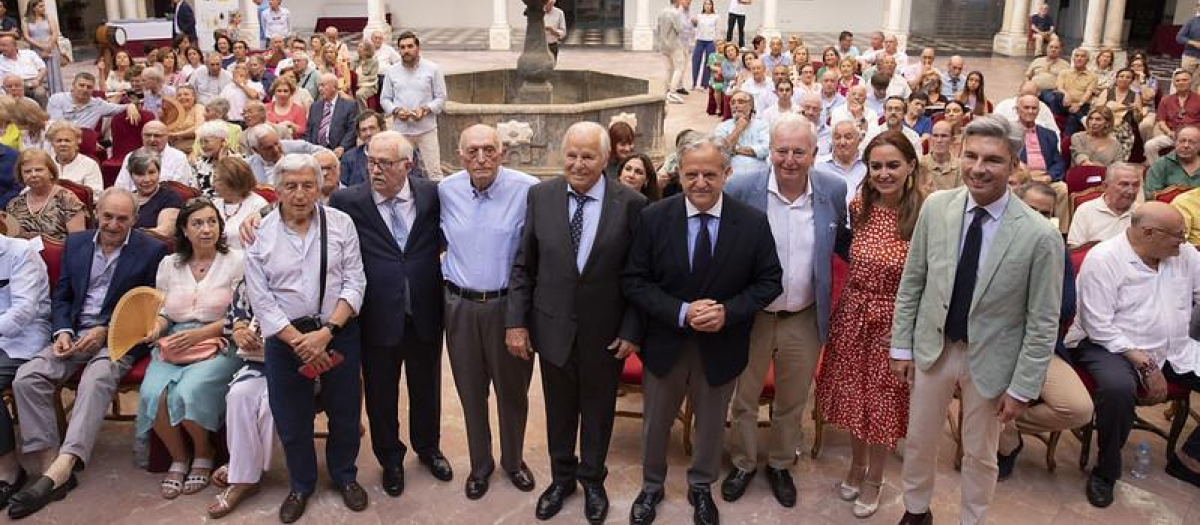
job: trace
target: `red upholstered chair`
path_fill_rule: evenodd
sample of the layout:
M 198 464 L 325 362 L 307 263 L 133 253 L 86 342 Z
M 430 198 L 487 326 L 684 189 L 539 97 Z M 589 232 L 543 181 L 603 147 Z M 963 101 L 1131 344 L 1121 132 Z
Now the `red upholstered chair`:
M 94 205 L 94 198 L 91 188 L 75 182 L 63 179 L 60 179 L 55 182 L 60 186 L 72 192 L 84 205 L 86 210 L 91 210 Z
M 272 187 L 268 185 L 258 185 L 253 191 L 264 199 L 269 203 L 273 204 L 278 201 L 278 196 L 276 190 Z
M 642 393 L 643 364 L 636 353 L 626 358 L 622 372 L 620 376 L 618 388 L 618 397 L 623 397 L 629 394 Z M 676 416 L 684 426 L 685 432 L 684 444 L 686 452 L 690 455 L 691 449 L 688 435 L 691 418 L 685 419 L 686 407 Z M 643 419 L 643 412 L 639 410 L 623 409 L 619 406 L 614 412 L 614 416 L 639 419 Z
M 40 255 L 46 265 L 50 288 L 52 294 L 59 281 L 61 271 L 64 246 L 64 242 L 55 241 L 45 237 L 42 237 L 43 248 Z
M 103 162 L 107 158 L 107 154 L 99 144 L 99 133 L 93 128 L 81 128 L 81 140 L 79 148 L 79 153 L 89 157 L 99 163 Z
M 1074 166 L 1073 157 L 1071 153 L 1071 149 L 1072 139 L 1070 135 L 1062 134 L 1060 141 L 1060 153 L 1062 156 L 1068 167 Z
M 1074 193 L 1083 191 L 1089 188 L 1099 186 L 1103 183 L 1106 172 L 1106 168 L 1102 166 L 1076 166 L 1067 170 L 1063 179 L 1068 188 L 1068 193 Z
M 1095 186 L 1079 192 L 1071 193 L 1069 197 L 1072 214 L 1083 204 L 1099 197 L 1103 195 L 1103 190 L 1100 186 Z
M 1153 195 L 1154 200 L 1166 203 L 1170 203 L 1177 197 L 1193 189 L 1193 188 L 1185 186 L 1180 186 L 1170 186 L 1161 190 L 1154 192 Z
M 1163 403 L 1169 403 L 1168 413 L 1171 424 L 1169 429 L 1165 430 L 1143 418 L 1135 412 L 1133 429 L 1150 432 L 1161 437 L 1167 441 L 1167 457 L 1174 458 L 1176 454 L 1176 445 L 1190 414 L 1190 400 L 1191 390 L 1184 386 L 1168 383 L 1167 398 Z M 1081 442 L 1079 465 L 1081 470 L 1085 470 L 1089 462 L 1092 437 L 1095 429 L 1093 421 L 1074 431 Z M 1074 367 L 1075 371 L 1090 394 L 1095 394 L 1095 381 L 1086 370 L 1080 367 Z M 1144 402 L 1145 391 L 1139 386 L 1137 394 L 1139 407 L 1152 405 Z
M 146 122 L 154 119 L 154 115 L 147 111 L 140 111 L 140 121 L 136 124 L 131 123 L 126 117 L 119 115 L 113 118 L 111 124 L 112 144 L 112 156 L 101 163 L 101 169 L 105 188 L 110 187 L 114 184 L 126 156 L 143 145 L 141 132 Z
M 198 189 L 188 186 L 177 181 L 166 181 L 162 183 L 165 187 L 178 195 L 185 202 L 193 198 L 199 197 L 202 193 Z
M 836 311 L 839 299 L 848 277 L 849 266 L 847 262 L 835 254 L 832 258 L 831 265 L 832 281 L 831 292 L 832 296 L 831 311 Z M 810 453 L 810 457 L 815 459 L 819 453 L 822 446 L 824 421 L 815 400 L 811 416 L 814 422 L 814 434 L 813 443 Z M 814 384 L 820 376 L 822 370 L 823 358 L 823 352 L 814 370 Z

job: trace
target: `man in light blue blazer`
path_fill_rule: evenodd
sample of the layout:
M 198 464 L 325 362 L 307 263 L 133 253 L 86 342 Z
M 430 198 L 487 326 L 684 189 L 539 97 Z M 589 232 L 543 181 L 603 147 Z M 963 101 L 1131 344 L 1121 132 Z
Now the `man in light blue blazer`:
M 1056 339 L 1062 288 L 1064 247 L 1059 233 L 1040 215 L 1008 191 L 1007 178 L 1018 166 L 1023 136 L 1008 120 L 993 116 L 976 117 L 964 130 L 960 166 L 964 187 L 934 193 L 925 202 L 916 226 L 895 303 L 892 331 L 891 370 L 911 385 L 910 411 L 902 474 L 906 512 L 900 525 L 929 525 L 938 444 L 948 404 L 958 385 L 963 405 L 962 437 L 964 453 L 961 488 L 961 519 L 964 524 L 983 523 L 997 479 L 997 445 L 1002 425 L 1016 418 L 1030 401 L 1038 398 Z
M 817 133 L 811 122 L 797 115 L 788 115 L 775 122 L 769 135 L 769 169 L 742 173 L 734 172 L 725 190 L 732 197 L 767 214 L 783 272 L 783 293 L 756 315 L 750 336 L 749 363 L 738 379 L 731 406 L 732 419 L 729 450 L 733 467 L 722 485 L 722 496 L 727 502 L 739 499 L 756 472 L 759 397 L 770 365 L 774 360 L 775 394 L 767 459 L 767 479 L 779 504 L 791 508 L 796 502 L 796 490 L 788 469 L 794 462 L 801 436 L 801 418 L 815 367 L 828 332 L 832 297 L 831 259 L 834 251 L 845 255 L 849 242 L 845 202 L 846 186 L 844 180 L 812 168 L 817 147 Z

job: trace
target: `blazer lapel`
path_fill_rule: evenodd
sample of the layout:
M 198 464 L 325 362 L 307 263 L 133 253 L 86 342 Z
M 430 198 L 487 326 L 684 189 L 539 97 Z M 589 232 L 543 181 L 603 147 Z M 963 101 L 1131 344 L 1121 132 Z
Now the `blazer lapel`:
M 567 183 L 561 176 L 553 186 L 550 192 L 549 206 L 551 207 L 549 214 L 551 231 L 551 238 L 560 238 L 559 244 L 566 249 L 572 247 L 570 236 L 567 196 Z M 572 271 L 577 278 L 580 274 L 573 251 L 569 251 Z
M 967 201 L 967 192 L 966 188 L 960 188 L 957 195 L 950 200 L 948 213 L 944 215 L 944 229 L 946 233 L 941 253 L 948 254 L 951 261 L 950 270 L 943 275 L 945 290 L 952 291 L 959 255 L 960 241 L 962 237 L 963 218 Z
M 986 260 L 982 261 L 983 265 L 980 269 L 973 295 L 972 304 L 972 309 L 980 298 L 995 275 L 1000 264 L 1005 259 L 1005 253 L 1016 238 L 1021 229 L 1023 216 L 1020 211 L 1019 204 L 1012 201 L 1016 199 L 1015 195 L 1010 195 L 1010 200 L 1001 219 L 1001 222 L 989 248 Z
M 385 245 L 392 247 L 398 255 L 402 255 L 402 250 L 396 244 L 386 219 L 384 219 L 374 201 L 374 195 L 369 182 L 358 186 L 359 190 L 358 201 L 364 216 L 370 222 L 374 229 L 382 234 L 385 241 Z
M 725 199 L 721 217 L 719 218 L 718 231 L 713 257 L 704 277 L 701 291 L 707 290 L 713 279 L 720 273 L 720 269 L 731 252 L 737 244 L 736 239 L 737 233 L 736 228 L 739 217 L 734 208 L 728 204 L 733 200 L 726 195 L 721 198 Z
M 596 259 L 598 250 L 606 238 L 606 233 L 609 229 L 609 223 L 613 221 L 613 216 L 618 208 L 617 201 L 619 197 L 617 194 L 619 190 L 615 186 L 618 182 L 604 175 L 599 182 L 605 184 L 605 195 L 601 205 L 600 216 L 597 226 L 595 238 L 581 274 L 586 274 L 588 270 L 592 267 Z

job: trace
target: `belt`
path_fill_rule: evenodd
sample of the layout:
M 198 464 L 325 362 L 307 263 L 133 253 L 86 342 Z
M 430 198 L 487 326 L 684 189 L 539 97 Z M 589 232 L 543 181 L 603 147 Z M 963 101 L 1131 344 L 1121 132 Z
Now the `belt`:
M 773 316 L 779 319 L 784 319 L 789 318 L 798 314 L 804 310 L 796 311 L 777 311 L 773 312 L 764 310 L 763 313 L 769 315 Z
M 455 295 L 468 300 L 478 302 L 485 302 L 505 297 L 508 293 L 508 289 L 503 289 L 491 291 L 480 291 L 462 288 L 448 280 L 445 283 L 446 289 Z

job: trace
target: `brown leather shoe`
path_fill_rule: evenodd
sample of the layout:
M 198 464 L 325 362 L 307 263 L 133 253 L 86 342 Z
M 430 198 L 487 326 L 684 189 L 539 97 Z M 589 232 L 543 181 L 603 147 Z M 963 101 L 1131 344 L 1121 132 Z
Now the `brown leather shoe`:
M 290 492 L 283 503 L 280 508 L 279 515 L 280 521 L 285 524 L 295 523 L 304 514 L 309 496 L 308 494 L 303 494 Z
M 349 509 L 355 512 L 359 512 L 365 510 L 369 504 L 367 492 L 355 481 L 353 481 L 339 488 L 341 494 L 344 502 Z

